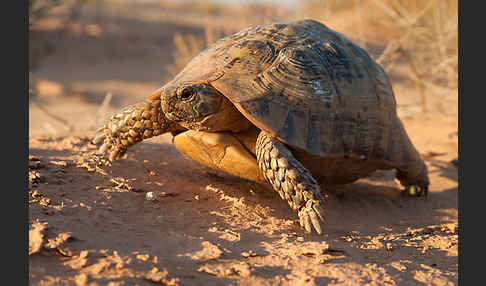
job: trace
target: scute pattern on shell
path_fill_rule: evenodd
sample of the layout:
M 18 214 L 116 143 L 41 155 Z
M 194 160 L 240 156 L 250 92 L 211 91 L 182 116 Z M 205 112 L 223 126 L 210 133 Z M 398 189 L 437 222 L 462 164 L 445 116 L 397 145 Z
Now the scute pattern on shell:
M 407 136 L 396 114 L 396 105 L 394 95 L 386 73 L 366 52 L 344 36 L 313 20 L 304 20 L 280 24 L 270 24 L 249 28 L 231 36 L 222 39 L 195 58 L 174 79 L 172 83 L 195 81 L 207 81 L 234 103 L 237 108 L 254 124 L 292 146 L 322 157 L 339 157 L 370 158 L 396 163 L 404 162 L 411 158 L 401 158 L 399 154 L 413 154 L 413 146 L 403 138 Z

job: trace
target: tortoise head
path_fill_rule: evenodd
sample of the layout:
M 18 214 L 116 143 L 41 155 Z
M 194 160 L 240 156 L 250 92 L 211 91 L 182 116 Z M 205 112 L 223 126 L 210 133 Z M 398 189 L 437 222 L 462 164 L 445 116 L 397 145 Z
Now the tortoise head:
M 209 83 L 203 82 L 186 82 L 188 83 L 169 84 L 161 88 L 154 93 L 151 97 L 160 97 L 162 111 L 167 119 L 187 129 L 203 131 L 239 131 L 248 129 L 251 124 L 234 106 L 229 100 Z

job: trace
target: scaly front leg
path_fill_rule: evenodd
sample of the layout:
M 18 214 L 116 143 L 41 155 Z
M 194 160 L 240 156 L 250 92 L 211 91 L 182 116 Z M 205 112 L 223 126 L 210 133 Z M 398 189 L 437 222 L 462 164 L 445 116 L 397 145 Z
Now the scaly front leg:
M 256 148 L 256 152 L 258 164 L 268 182 L 270 182 L 275 190 L 280 194 L 281 198 L 286 200 L 292 208 L 298 212 L 300 224 L 307 232 L 311 232 L 311 224 L 318 234 L 322 234 L 322 232 L 319 220 L 324 220 L 324 211 L 322 207 L 324 203 L 324 198 L 321 193 L 320 187 L 308 169 L 307 169 L 294 157 L 289 149 L 282 143 L 273 137 L 265 131 L 261 131 L 257 139 Z
M 151 97 L 139 103 L 125 107 L 119 113 L 112 115 L 102 127 L 98 129 L 93 141 L 94 145 L 103 142 L 99 150 L 101 153 L 109 152 L 109 160 L 112 161 L 123 155 L 129 147 L 145 139 L 168 132 L 177 131 L 182 129 L 181 127 L 167 119 L 162 111 L 160 101 L 158 97 Z

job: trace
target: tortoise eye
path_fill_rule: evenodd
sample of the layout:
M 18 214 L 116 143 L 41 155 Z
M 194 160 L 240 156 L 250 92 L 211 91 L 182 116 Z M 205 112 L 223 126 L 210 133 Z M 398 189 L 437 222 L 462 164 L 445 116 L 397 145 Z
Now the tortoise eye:
M 180 90 L 179 95 L 181 100 L 188 100 L 192 98 L 196 92 L 193 88 L 189 87 L 183 88 L 185 89 Z

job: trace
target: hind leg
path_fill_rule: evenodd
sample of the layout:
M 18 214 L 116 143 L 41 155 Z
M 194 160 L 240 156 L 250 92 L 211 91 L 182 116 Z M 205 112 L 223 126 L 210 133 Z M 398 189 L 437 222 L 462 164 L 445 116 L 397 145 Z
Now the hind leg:
M 403 194 L 407 194 L 411 196 L 428 196 L 428 191 L 429 181 L 427 167 L 422 159 L 418 158 L 418 159 L 405 166 L 397 168 L 396 178 L 404 187 L 403 191 L 402 189 Z

